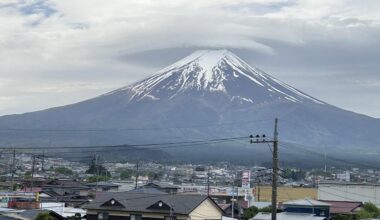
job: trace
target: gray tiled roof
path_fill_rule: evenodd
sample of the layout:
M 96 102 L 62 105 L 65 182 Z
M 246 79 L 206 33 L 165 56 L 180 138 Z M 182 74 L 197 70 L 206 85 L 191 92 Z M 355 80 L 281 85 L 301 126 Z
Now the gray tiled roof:
M 201 204 L 205 200 L 209 197 L 205 195 L 192 195 L 170 194 L 154 194 L 146 193 L 124 192 L 105 192 L 97 194 L 96 199 L 83 208 L 90 209 L 117 210 L 123 211 L 140 212 L 159 212 L 156 210 L 147 208 L 155 204 L 160 201 L 172 207 L 173 213 L 178 214 L 188 214 Z M 101 206 L 109 200 L 113 199 L 117 201 L 115 206 Z M 169 210 L 160 210 L 159 213 L 164 213 L 169 212 Z M 118 203 L 122 204 L 124 207 L 116 205 Z
M 155 186 L 162 189 L 178 189 L 180 188 L 176 186 L 171 184 L 159 182 L 150 182 L 152 183 L 148 183 L 142 187 L 155 187 Z
M 142 193 L 157 194 L 168 194 L 155 188 L 136 188 L 138 189 L 134 189 L 127 192 Z
M 288 206 L 292 205 L 297 206 L 331 206 L 330 204 L 316 200 L 311 199 L 307 198 L 304 199 L 300 199 L 298 200 L 288 201 L 283 203 L 284 207 L 285 206 L 289 205 Z
M 91 187 L 95 186 L 104 187 L 117 187 L 121 185 L 119 185 L 111 182 L 101 181 L 97 182 L 99 183 L 93 182 L 95 183 L 90 183 L 86 184 L 86 186 L 90 186 Z
M 18 218 L 11 217 L 2 215 L 0 215 L 0 220 L 18 220 Z

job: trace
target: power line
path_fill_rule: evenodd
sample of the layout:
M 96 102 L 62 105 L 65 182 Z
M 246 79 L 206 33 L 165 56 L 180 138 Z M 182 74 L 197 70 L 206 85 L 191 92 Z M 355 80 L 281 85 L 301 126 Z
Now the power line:
M 336 161 L 341 162 L 348 165 L 355 165 L 363 167 L 365 167 L 373 169 L 378 169 L 380 168 L 376 166 L 372 166 L 368 164 L 365 164 L 352 161 L 348 161 L 340 158 L 330 156 L 305 148 L 307 146 L 301 145 L 305 147 L 298 146 L 300 145 L 298 144 L 293 144 L 289 142 L 281 142 L 280 145 L 283 146 L 287 147 L 289 149 L 295 148 L 298 150 L 304 151 L 310 155 L 316 155 L 316 156 L 328 159 L 332 161 Z
M 292 121 L 290 121 L 282 119 L 281 118 L 281 122 L 284 122 L 290 125 L 296 126 L 300 126 L 304 127 L 308 129 L 310 129 L 317 132 L 317 133 L 322 135 L 326 135 L 326 133 L 322 133 L 321 130 L 321 129 L 311 127 L 306 125 L 306 124 L 299 123 Z M 344 133 L 334 130 L 331 132 L 338 134 L 346 136 L 348 136 L 357 140 L 371 144 L 378 145 L 380 144 L 380 142 L 374 142 L 367 140 L 369 139 L 364 139 L 359 137 L 351 136 L 353 135 L 348 135 Z
M 259 123 L 265 122 L 273 120 L 274 119 L 262 119 L 258 120 L 233 122 L 228 122 L 215 124 L 201 125 L 188 126 L 166 127 L 158 127 L 136 128 L 111 128 L 103 129 L 97 128 L 75 129 L 49 129 L 27 128 L 0 128 L 0 131 L 18 131 L 51 132 L 103 132 L 132 131 L 137 131 L 158 130 L 163 130 L 182 129 L 203 128 L 209 127 L 230 126 L 228 125 Z
M 231 141 L 241 139 L 245 139 L 249 137 L 247 136 L 243 136 L 241 137 L 220 138 L 218 139 L 201 140 L 191 141 L 173 142 L 159 143 L 139 144 L 129 144 L 113 145 L 93 146 L 67 146 L 56 148 L 59 149 L 84 149 L 90 148 L 88 149 L 97 148 L 105 148 L 103 147 L 111 148 L 142 147 L 154 146 L 171 145 L 193 144 L 198 144 L 211 143 L 225 141 Z M 33 150 L 40 149 L 52 149 L 51 147 L 43 146 L 31 146 L 27 147 L 0 147 L 0 149 L 6 150 L 15 149 Z
M 362 194 L 357 193 L 346 190 L 348 191 L 346 191 L 338 189 L 339 188 L 325 187 L 328 188 L 328 191 L 332 190 L 335 191 L 333 190 L 340 192 L 353 195 L 354 196 L 359 196 L 364 197 L 371 198 L 376 200 L 378 198 L 375 196 L 365 196 Z

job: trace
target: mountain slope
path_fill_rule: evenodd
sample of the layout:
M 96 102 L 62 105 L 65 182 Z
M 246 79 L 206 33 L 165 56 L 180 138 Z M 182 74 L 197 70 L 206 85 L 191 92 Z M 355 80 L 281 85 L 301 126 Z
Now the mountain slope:
M 343 110 L 328 104 L 290 86 L 256 68 L 252 67 L 230 52 L 225 50 L 197 51 L 187 57 L 140 81 L 95 98 L 71 105 L 18 115 L 13 115 L 0 117 L 0 144 L 42 145 L 50 142 L 53 146 L 72 145 L 93 145 L 160 142 L 244 136 L 254 133 L 272 134 L 274 117 L 280 117 L 280 140 L 284 142 L 292 142 L 312 147 L 316 150 L 328 149 L 335 152 L 353 152 L 353 156 L 364 149 L 369 149 L 376 154 L 380 145 L 376 137 L 380 127 L 379 121 L 370 117 Z M 214 147 L 200 146 L 198 148 L 204 152 L 205 159 L 213 157 L 221 159 Z M 170 150 L 176 155 L 190 155 L 193 148 Z M 244 143 L 236 142 L 222 145 L 241 149 L 249 147 Z M 198 150 L 193 157 L 200 157 Z M 244 156 L 245 151 L 241 150 Z

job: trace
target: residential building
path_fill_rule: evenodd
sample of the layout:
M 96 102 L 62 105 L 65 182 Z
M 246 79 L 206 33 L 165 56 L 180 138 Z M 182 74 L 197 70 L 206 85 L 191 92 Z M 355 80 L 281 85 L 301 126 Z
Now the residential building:
M 171 184 L 166 183 L 154 182 L 150 182 L 143 186 L 143 188 L 154 188 L 164 192 L 167 193 L 171 194 L 179 192 L 178 191 L 179 187 L 175 186 Z
M 307 198 L 304 199 L 296 200 L 285 202 L 283 204 L 283 210 L 284 212 L 293 213 L 306 213 L 313 214 L 317 216 L 326 217 L 326 218 L 330 217 L 330 206 L 332 206 L 328 203 L 323 202 Z
M 315 214 L 301 213 L 293 213 L 284 212 L 280 213 L 277 213 L 277 220 L 326 220 L 329 218 L 318 216 L 313 215 Z M 255 217 L 250 220 L 271 220 L 271 213 L 258 213 Z
M 306 199 L 295 200 L 282 203 L 282 208 L 283 212 L 277 214 L 277 219 L 280 220 L 326 220 L 330 218 L 330 204 L 315 200 L 306 198 Z M 271 220 L 271 213 L 259 213 L 251 220 Z
M 337 201 L 323 200 L 319 200 L 319 201 L 327 203 L 331 205 L 330 208 L 330 216 L 333 217 L 339 215 L 352 216 L 360 210 L 363 205 L 363 203 L 362 202 L 344 201 Z
M 114 183 L 110 182 L 100 181 L 99 182 L 91 183 L 86 184 L 86 187 L 87 186 L 94 190 L 99 191 L 106 191 L 117 192 L 119 189 L 119 184 Z
M 97 194 L 97 198 L 89 204 L 84 207 L 87 211 L 87 220 L 116 220 L 120 219 L 135 220 L 156 220 L 160 219 L 164 220 L 171 219 L 190 219 L 194 220 L 211 219 L 222 219 L 223 212 L 220 208 L 210 197 L 201 195 L 160 194 L 137 193 L 133 192 L 103 192 Z

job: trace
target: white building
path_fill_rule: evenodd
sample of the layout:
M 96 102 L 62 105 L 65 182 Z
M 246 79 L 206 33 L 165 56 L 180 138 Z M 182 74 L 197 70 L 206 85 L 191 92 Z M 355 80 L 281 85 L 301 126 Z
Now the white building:
M 349 182 L 350 180 L 350 172 L 348 171 L 346 171 L 340 174 L 337 174 L 337 180 L 342 181 Z
M 318 199 L 323 200 L 347 201 L 371 202 L 380 207 L 380 184 L 366 183 L 361 183 L 339 182 L 320 182 L 318 186 Z

